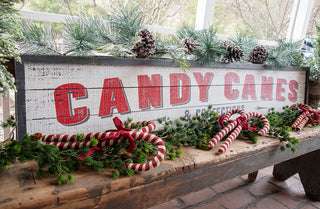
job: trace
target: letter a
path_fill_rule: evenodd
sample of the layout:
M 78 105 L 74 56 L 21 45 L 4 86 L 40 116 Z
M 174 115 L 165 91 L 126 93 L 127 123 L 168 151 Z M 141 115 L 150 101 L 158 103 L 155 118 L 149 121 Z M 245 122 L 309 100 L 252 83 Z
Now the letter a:
M 99 115 L 100 117 L 107 116 L 111 116 L 112 114 L 112 110 L 115 106 L 116 107 L 119 113 L 128 112 L 129 112 L 129 108 L 125 95 L 122 84 L 119 78 L 112 78 L 108 79 L 105 79 L 104 82 L 101 98 L 100 104 Z

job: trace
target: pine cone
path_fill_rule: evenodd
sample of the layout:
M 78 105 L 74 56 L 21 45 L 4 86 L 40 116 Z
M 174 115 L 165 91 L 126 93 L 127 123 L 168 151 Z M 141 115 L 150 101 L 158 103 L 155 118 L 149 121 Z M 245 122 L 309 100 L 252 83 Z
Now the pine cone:
M 184 39 L 183 39 L 181 43 L 181 46 L 187 49 L 186 52 L 186 54 L 192 54 L 194 50 L 195 50 L 197 45 L 193 38 L 188 38 L 188 37 Z
M 231 62 L 236 61 L 236 62 L 241 60 L 241 59 L 244 55 L 243 51 L 239 46 L 235 46 L 235 44 L 231 43 L 232 44 L 228 44 L 226 41 L 224 44 L 226 46 L 227 54 L 225 57 L 225 59 L 229 62 Z
M 268 56 L 268 51 L 262 46 L 255 46 L 253 50 L 250 52 L 249 59 L 250 62 L 256 64 L 262 64 L 267 60 Z
M 132 52 L 135 53 L 137 58 L 145 58 L 154 54 L 155 52 L 155 40 L 152 34 L 146 29 L 142 29 L 136 34 L 141 37 L 141 38 L 140 42 L 137 42 L 134 47 L 133 46 Z

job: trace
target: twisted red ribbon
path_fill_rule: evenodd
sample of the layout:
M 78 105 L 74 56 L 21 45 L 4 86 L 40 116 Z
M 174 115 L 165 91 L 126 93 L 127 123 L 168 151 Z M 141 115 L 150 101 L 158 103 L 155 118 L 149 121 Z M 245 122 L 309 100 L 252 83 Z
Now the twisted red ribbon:
M 301 106 L 298 107 L 302 110 L 301 113 L 305 112 L 307 117 L 309 118 L 310 122 L 309 122 L 305 125 L 309 124 L 318 123 L 320 123 L 319 118 L 320 118 L 320 114 L 311 109 L 307 109 Z M 313 115 L 317 116 L 316 117 L 316 120 L 311 117 Z
M 242 126 L 242 129 L 245 130 L 249 130 L 256 131 L 257 129 L 257 127 L 256 126 L 250 127 L 247 121 L 247 118 L 244 116 L 239 116 L 236 120 L 237 124 Z
M 119 138 L 122 136 L 125 138 L 127 138 L 130 144 L 131 145 L 127 148 L 127 152 L 133 152 L 133 151 L 135 148 L 136 147 L 135 142 L 133 138 L 129 132 L 131 129 L 125 127 L 122 121 L 117 117 L 116 116 L 113 120 L 114 123 L 117 129 L 113 129 L 105 131 L 107 132 L 116 132 L 115 134 L 99 139 L 100 141 L 109 140 L 114 140 Z M 102 149 L 98 147 L 91 147 L 89 153 L 87 154 L 82 155 L 77 159 L 81 160 L 87 157 L 92 155 L 95 151 L 101 151 Z

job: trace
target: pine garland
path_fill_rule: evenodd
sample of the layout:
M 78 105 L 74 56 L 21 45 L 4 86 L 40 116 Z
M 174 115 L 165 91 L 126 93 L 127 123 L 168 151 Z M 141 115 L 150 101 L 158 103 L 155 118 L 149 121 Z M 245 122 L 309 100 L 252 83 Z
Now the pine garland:
M 89 147 L 78 149 L 71 149 L 61 150 L 55 146 L 43 144 L 33 139 L 30 135 L 25 135 L 22 141 L 18 141 L 10 139 L 0 144 L 0 169 L 6 169 L 13 163 L 17 161 L 22 162 L 29 160 L 34 160 L 39 164 L 38 177 L 42 178 L 46 172 L 57 176 L 57 185 L 72 183 L 74 179 L 71 173 L 79 168 L 79 166 L 84 166 L 100 171 L 104 168 L 112 168 L 111 174 L 114 179 L 121 175 L 131 176 L 135 173 L 134 170 L 126 168 L 126 163 L 144 163 L 156 154 L 157 150 L 156 146 L 152 144 L 148 144 L 141 140 L 136 140 L 136 149 L 131 153 L 126 152 L 126 148 L 130 145 L 128 142 L 109 147 L 104 147 L 101 151 L 95 152 L 92 155 L 81 160 L 79 157 L 88 153 L 90 147 L 96 146 L 98 142 L 96 138 L 91 139 Z M 219 118 L 216 112 L 212 111 L 212 105 L 209 105 L 207 109 L 203 111 L 199 115 L 190 118 L 182 117 L 176 121 L 164 121 L 160 119 L 157 121 L 163 126 L 160 130 L 153 133 L 164 140 L 167 149 L 166 158 L 173 160 L 183 154 L 180 149 L 184 146 L 193 146 L 199 149 L 208 150 L 208 143 L 221 129 L 219 122 Z M 269 135 L 278 138 L 282 142 L 281 151 L 289 149 L 296 154 L 297 150 L 294 146 L 301 142 L 300 140 L 289 136 L 290 127 L 299 114 L 298 108 L 289 108 L 285 106 L 282 112 L 276 112 L 272 107 L 266 117 L 270 123 Z M 257 131 L 248 131 L 242 130 L 240 133 L 254 143 L 257 143 L 258 137 Z M 12 117 L 2 124 L 3 127 L 15 127 L 15 122 Z M 253 119 L 249 121 L 249 126 L 254 126 L 263 127 L 263 122 Z M 131 123 L 132 119 L 128 118 L 124 123 L 126 127 Z M 140 123 L 131 128 L 138 129 L 142 127 Z M 83 135 L 79 134 L 76 138 L 80 142 Z
M 298 66 L 302 65 L 303 61 L 301 54 L 301 43 L 299 42 L 286 42 L 280 39 L 278 41 L 278 45 L 276 48 L 269 50 L 269 54 L 268 59 L 267 59 L 265 64 L 271 68 L 280 69 L 284 67 L 291 66 Z

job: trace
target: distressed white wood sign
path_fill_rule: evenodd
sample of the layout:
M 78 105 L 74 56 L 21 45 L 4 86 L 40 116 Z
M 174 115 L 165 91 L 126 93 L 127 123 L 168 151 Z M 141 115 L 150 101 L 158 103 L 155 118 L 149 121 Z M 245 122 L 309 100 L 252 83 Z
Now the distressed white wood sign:
M 171 61 L 167 61 L 127 59 L 119 59 L 109 58 L 105 60 L 100 57 L 91 58 L 86 62 L 85 58 L 45 57 L 35 58 L 31 56 L 23 56 L 23 64 L 18 64 L 16 74 L 24 74 L 17 77 L 18 93 L 18 111 L 22 111 L 18 117 L 18 123 L 23 124 L 20 134 L 40 132 L 44 134 L 51 134 L 55 133 L 68 134 L 96 132 L 114 128 L 112 119 L 116 116 L 123 120 L 130 116 L 134 121 L 163 119 L 168 120 L 173 120 L 182 116 L 188 118 L 197 116 L 211 104 L 213 105 L 213 110 L 220 114 L 225 113 L 232 109 L 238 108 L 248 112 L 256 111 L 265 114 L 269 108 L 273 107 L 280 111 L 283 106 L 305 101 L 306 70 L 294 68 L 283 70 L 264 69 L 261 65 L 245 64 L 213 64 L 206 67 L 196 64 L 191 67 L 191 71 L 184 72 Z

